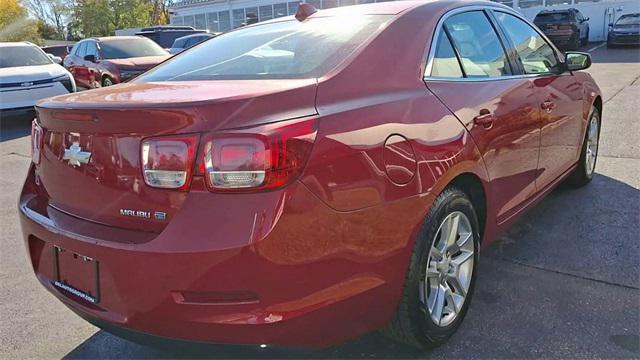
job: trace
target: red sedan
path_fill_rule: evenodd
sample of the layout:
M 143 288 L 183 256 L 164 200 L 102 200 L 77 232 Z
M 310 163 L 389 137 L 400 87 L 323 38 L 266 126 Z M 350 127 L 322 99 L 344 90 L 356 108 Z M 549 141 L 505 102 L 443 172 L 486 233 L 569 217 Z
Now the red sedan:
M 73 75 L 77 84 L 89 89 L 109 86 L 132 79 L 170 57 L 169 53 L 150 39 L 140 36 L 116 36 L 112 37 L 90 38 L 78 42 L 64 59 L 63 64 Z
M 560 53 L 537 28 L 508 7 L 489 2 L 420 2 L 402 1 L 353 6 L 317 12 L 309 5 L 301 5 L 297 15 L 237 29 L 188 50 L 126 84 L 40 101 L 33 127 L 33 160 L 19 203 L 24 237 L 37 279 L 55 296 L 87 321 L 124 336 L 150 336 L 203 342 L 322 347 L 337 343 L 379 328 L 409 345 L 428 346 L 443 342 L 460 326 L 472 298 L 481 246 L 487 246 L 518 217 L 562 181 L 584 186 L 593 178 L 597 153 L 603 97 L 590 75 L 581 71 L 591 65 L 588 53 Z

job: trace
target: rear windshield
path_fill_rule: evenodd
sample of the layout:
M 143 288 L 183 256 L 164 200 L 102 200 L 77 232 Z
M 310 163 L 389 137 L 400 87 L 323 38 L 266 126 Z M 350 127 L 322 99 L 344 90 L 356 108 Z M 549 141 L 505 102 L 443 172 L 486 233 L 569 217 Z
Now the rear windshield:
M 144 75 L 137 78 L 134 82 L 212 80 L 219 79 L 288 79 L 320 77 L 333 68 L 346 58 L 371 35 L 375 33 L 390 17 L 375 15 L 345 19 L 341 17 L 326 17 L 312 18 L 302 22 L 291 20 L 249 27 L 226 33 L 180 54 Z
M 4 68 L 24 66 L 29 66 L 46 65 L 52 63 L 51 59 L 41 50 L 34 46 L 8 46 L 0 48 L 0 68 Z
M 625 15 L 618 19 L 616 23 L 616 25 L 640 25 L 640 14 L 633 14 L 631 15 Z
M 45 47 L 41 49 L 46 53 L 48 53 L 57 56 L 61 56 L 61 57 L 67 54 L 67 47 L 65 46 L 58 46 L 54 47 Z
M 552 13 L 538 14 L 535 18 L 534 22 L 538 23 L 559 22 L 565 22 L 570 21 L 570 16 L 568 12 L 554 12 L 556 13 Z
M 100 43 L 101 55 L 102 59 L 118 59 L 149 56 L 158 56 L 167 55 L 168 53 L 153 41 L 146 38 L 140 38 L 134 39 L 128 38 L 128 39 L 104 41 Z

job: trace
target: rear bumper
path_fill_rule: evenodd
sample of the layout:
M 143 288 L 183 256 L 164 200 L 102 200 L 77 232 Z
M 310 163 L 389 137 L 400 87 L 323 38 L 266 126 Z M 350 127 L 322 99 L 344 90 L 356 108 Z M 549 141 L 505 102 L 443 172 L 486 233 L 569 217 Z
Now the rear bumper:
M 422 215 L 417 213 L 414 228 L 389 227 L 372 236 L 372 224 L 384 216 L 413 217 L 402 213 L 403 208 L 415 212 L 415 202 L 432 201 L 430 195 L 350 213 L 338 213 L 325 206 L 300 183 L 295 183 L 281 191 L 251 195 L 259 198 L 252 207 L 243 207 L 244 214 L 222 203 L 224 196 L 207 193 L 191 193 L 180 212 L 159 235 L 104 226 L 75 218 L 48 207 L 34 185 L 34 172 L 31 168 L 19 204 L 22 230 L 35 274 L 44 287 L 77 313 L 97 324 L 107 324 L 113 328 L 167 338 L 201 342 L 236 344 L 266 344 L 301 347 L 326 347 L 355 337 L 383 326 L 393 314 L 399 299 L 410 249 Z M 99 278 L 100 296 L 98 304 L 93 304 L 53 285 L 55 279 L 53 253 L 55 246 L 97 260 L 100 265 Z M 126 240 L 142 236 L 151 238 L 133 243 Z M 201 221 L 203 212 L 209 216 L 209 222 Z

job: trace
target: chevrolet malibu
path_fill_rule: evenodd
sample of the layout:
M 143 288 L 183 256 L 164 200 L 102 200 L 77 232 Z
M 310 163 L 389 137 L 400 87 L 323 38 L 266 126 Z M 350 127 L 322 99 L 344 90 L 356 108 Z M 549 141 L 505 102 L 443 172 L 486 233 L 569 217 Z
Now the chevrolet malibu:
M 78 315 L 103 328 L 123 336 L 223 343 L 324 347 L 379 329 L 405 344 L 428 347 L 443 342 L 461 325 L 474 291 L 481 250 L 560 182 L 581 186 L 592 180 L 596 163 L 602 108 L 600 90 L 585 70 L 591 63 L 588 53 L 560 53 L 538 29 L 510 8 L 490 2 L 443 1 L 431 2 L 386 2 L 319 11 L 303 3 L 294 17 L 281 18 L 232 31 L 186 51 L 126 84 L 40 101 L 33 125 L 32 162 L 19 202 L 24 239 L 35 274 L 43 286 Z

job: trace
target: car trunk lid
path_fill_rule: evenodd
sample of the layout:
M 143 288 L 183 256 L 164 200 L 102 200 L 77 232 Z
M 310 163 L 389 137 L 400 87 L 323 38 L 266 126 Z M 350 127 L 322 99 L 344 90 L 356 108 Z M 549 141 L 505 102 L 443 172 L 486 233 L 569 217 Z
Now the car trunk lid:
M 48 198 L 49 206 L 76 217 L 107 225 L 153 232 L 161 231 L 181 207 L 188 193 L 184 191 L 153 188 L 144 183 L 141 166 L 141 145 L 144 138 L 180 134 L 193 134 L 197 139 L 202 133 L 218 129 L 243 127 L 315 114 L 315 80 L 262 81 L 224 81 L 189 83 L 122 84 L 108 89 L 96 90 L 49 99 L 39 103 L 37 107 L 39 123 L 45 133 L 41 161 L 36 170 L 40 184 Z

